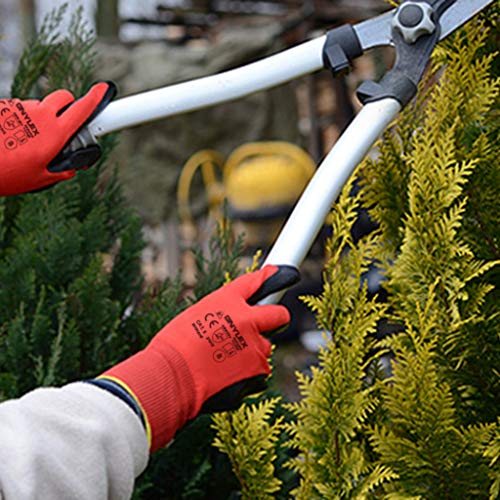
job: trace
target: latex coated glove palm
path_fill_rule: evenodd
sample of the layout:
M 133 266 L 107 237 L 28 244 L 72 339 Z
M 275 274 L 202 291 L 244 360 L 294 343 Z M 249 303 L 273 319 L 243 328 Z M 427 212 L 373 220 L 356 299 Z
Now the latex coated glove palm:
M 41 101 L 36 100 L 0 99 L 0 196 L 19 194 L 40 189 L 73 177 L 76 169 L 90 166 L 100 158 L 100 147 L 95 144 L 70 153 L 62 153 L 64 148 L 81 127 L 92 120 L 112 99 L 116 93 L 116 87 L 110 82 L 101 82 L 94 85 L 86 95 L 76 101 L 73 95 L 68 90 L 59 90 L 50 94 Z
M 267 266 L 261 270 L 242 276 L 217 290 L 189 308 L 171 321 L 156 335 L 145 349 L 106 372 L 102 377 L 111 379 L 127 389 L 139 403 L 145 415 L 151 441 L 151 452 L 166 445 L 183 425 L 203 410 L 210 411 L 231 409 L 237 406 L 244 395 L 265 390 L 265 380 L 270 373 L 269 359 L 272 344 L 260 334 L 271 331 L 290 323 L 289 311 L 282 305 L 249 305 L 247 300 L 262 287 L 273 281 L 272 292 L 295 283 L 298 279 L 298 270 L 288 267 Z

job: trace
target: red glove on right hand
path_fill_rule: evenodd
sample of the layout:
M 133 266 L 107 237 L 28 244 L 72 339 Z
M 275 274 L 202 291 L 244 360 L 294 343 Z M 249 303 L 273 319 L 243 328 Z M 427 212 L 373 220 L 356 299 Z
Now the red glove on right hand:
M 151 436 L 151 452 L 166 445 L 183 425 L 198 414 L 204 405 L 210 410 L 232 409 L 246 394 L 265 390 L 265 380 L 270 373 L 268 359 L 271 353 L 271 343 L 259 334 L 274 330 L 287 324 L 290 320 L 289 311 L 282 305 L 251 306 L 247 302 L 266 281 L 275 284 L 273 292 L 295 283 L 298 279 L 298 270 L 288 267 L 267 266 L 259 271 L 241 277 L 217 290 L 183 312 L 161 330 L 144 350 L 105 372 L 101 378 L 112 379 L 130 392 L 139 403 L 149 424 Z
M 0 99 L 0 196 L 19 194 L 40 189 L 73 177 L 76 169 L 90 166 L 100 158 L 100 149 L 97 144 L 66 154 L 61 154 L 62 150 L 82 126 L 93 119 L 111 100 L 116 95 L 116 87 L 110 82 L 100 82 L 92 87 L 88 93 L 77 101 L 68 90 L 57 90 L 41 100 Z

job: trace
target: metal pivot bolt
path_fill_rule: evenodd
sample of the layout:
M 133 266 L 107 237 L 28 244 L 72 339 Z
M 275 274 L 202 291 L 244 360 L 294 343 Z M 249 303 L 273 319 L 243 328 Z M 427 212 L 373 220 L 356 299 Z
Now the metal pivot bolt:
M 436 26 L 432 19 L 433 10 L 432 6 L 425 2 L 419 2 L 409 1 L 403 3 L 396 12 L 392 22 L 393 28 L 399 31 L 403 37 L 406 43 L 412 44 L 416 42 L 421 36 L 431 34 L 435 31 Z

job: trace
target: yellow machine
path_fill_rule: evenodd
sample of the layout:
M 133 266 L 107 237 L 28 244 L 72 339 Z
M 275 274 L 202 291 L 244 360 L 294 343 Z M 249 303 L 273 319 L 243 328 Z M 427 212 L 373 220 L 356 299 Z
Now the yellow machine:
M 271 248 L 284 223 L 315 171 L 316 166 L 311 157 L 303 150 L 295 145 L 280 141 L 247 143 L 235 149 L 226 160 L 220 153 L 212 150 L 199 151 L 189 159 L 182 170 L 177 191 L 181 228 L 185 248 L 189 247 L 196 241 L 204 247 L 214 229 L 215 222 L 221 218 L 223 203 L 227 201 L 227 215 L 231 218 L 234 234 L 243 234 L 246 250 L 242 262 L 244 267 L 251 264 L 258 249 L 266 251 Z M 308 258 L 301 265 L 302 281 L 283 297 L 282 301 L 292 312 L 293 319 L 287 330 L 273 339 L 279 341 L 296 338 L 301 332 L 315 326 L 315 319 L 310 311 L 297 297 L 301 295 L 321 292 L 321 271 L 323 264 L 323 244 L 320 242 L 312 248 Z M 198 217 L 195 225 L 192 207 L 200 200 L 189 199 L 196 173 L 200 173 L 206 195 L 204 211 L 209 217 Z M 193 285 L 195 281 L 194 258 L 190 252 L 183 252 L 183 281 Z
M 222 204 L 226 199 L 228 215 L 233 221 L 235 231 L 246 235 L 245 242 L 249 247 L 268 245 L 274 240 L 287 215 L 297 200 L 315 171 L 315 164 L 310 156 L 296 145 L 280 141 L 247 143 L 239 147 L 225 160 L 221 154 L 212 150 L 203 150 L 192 156 L 183 167 L 179 181 L 177 194 L 180 218 L 183 225 L 194 226 L 190 196 L 191 188 L 195 174 L 200 168 L 207 198 L 208 212 L 211 219 L 216 220 L 220 217 Z

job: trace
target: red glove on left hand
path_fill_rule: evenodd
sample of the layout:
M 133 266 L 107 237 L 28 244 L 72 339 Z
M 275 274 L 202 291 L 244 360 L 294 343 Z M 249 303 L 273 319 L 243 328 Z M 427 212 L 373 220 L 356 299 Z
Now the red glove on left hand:
M 0 99 L 0 196 L 19 194 L 39 189 L 73 177 L 76 169 L 90 166 L 100 158 L 100 149 L 98 145 L 93 145 L 68 154 L 61 154 L 62 150 L 80 128 L 95 117 L 112 99 L 116 93 L 116 87 L 110 82 L 99 82 L 83 97 L 76 101 L 68 90 L 57 90 L 41 101 L 34 100 Z
M 265 381 L 270 372 L 268 360 L 271 353 L 271 343 L 259 334 L 285 326 L 291 318 L 285 306 L 278 305 L 250 305 L 248 301 L 254 304 L 256 292 L 271 293 L 295 283 L 299 276 L 297 269 L 287 266 L 267 266 L 259 271 L 242 276 L 212 293 L 177 316 L 158 333 L 144 350 L 105 372 L 102 377 L 112 380 L 126 389 L 139 403 L 149 425 L 152 452 L 168 443 L 178 429 L 202 411 L 217 411 L 235 408 L 243 396 L 264 390 L 266 386 Z

